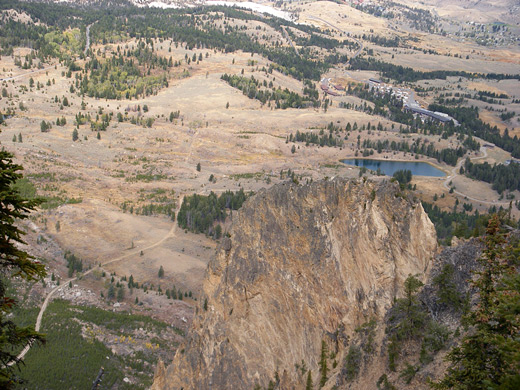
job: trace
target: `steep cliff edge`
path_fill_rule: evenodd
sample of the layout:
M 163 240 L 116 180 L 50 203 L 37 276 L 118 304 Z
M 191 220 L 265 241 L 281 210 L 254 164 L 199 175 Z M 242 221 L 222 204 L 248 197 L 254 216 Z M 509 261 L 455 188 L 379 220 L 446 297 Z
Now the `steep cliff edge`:
M 265 388 L 276 376 L 279 388 L 301 388 L 304 379 L 299 371 L 302 365 L 312 370 L 312 378 L 318 379 L 318 367 L 323 339 L 339 354 L 355 328 L 371 319 L 382 319 L 396 297 L 401 296 L 403 283 L 409 274 L 417 274 L 424 280 L 428 274 L 437 247 L 435 229 L 419 203 L 402 195 L 396 183 L 334 179 L 305 186 L 281 184 L 260 192 L 248 200 L 234 217 L 229 239 L 224 239 L 215 257 L 208 266 L 201 299 L 185 346 L 180 348 L 171 365 L 157 377 L 152 389 L 253 389 L 257 384 Z

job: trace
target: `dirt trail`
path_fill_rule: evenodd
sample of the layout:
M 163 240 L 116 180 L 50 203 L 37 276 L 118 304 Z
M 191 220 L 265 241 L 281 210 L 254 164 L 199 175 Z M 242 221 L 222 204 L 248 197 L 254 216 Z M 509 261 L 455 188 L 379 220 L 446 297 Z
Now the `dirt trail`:
M 97 269 L 99 269 L 105 266 L 128 258 L 134 256 L 139 255 L 141 251 L 148 250 L 159 246 L 170 238 L 175 237 L 177 230 L 177 224 L 175 221 L 171 228 L 163 238 L 152 244 L 142 248 L 137 248 L 134 250 L 118 257 L 109 260 L 101 264 L 97 267 L 94 267 L 87 271 L 81 274 L 81 276 L 85 276 Z M 78 276 L 66 280 L 62 285 L 54 287 L 49 293 L 48 293 L 39 311 L 35 325 L 35 331 L 39 332 L 43 316 L 55 292 L 68 284 L 77 280 Z M 18 361 L 22 360 L 30 349 L 31 345 L 27 345 L 17 357 Z M 177 208 L 174 215 L 178 215 L 184 196 L 183 194 L 179 198 Z M 16 362 L 13 362 L 7 366 L 12 366 Z
M 85 56 L 86 55 L 90 47 L 90 30 L 91 26 L 95 23 L 92 23 L 86 27 L 86 42 L 84 52 Z
M 509 202 L 487 201 L 475 198 L 455 190 L 453 192 L 470 200 L 481 203 L 491 205 L 504 206 L 509 206 Z M 457 176 L 460 168 L 466 159 L 461 159 L 459 163 L 452 169 L 451 175 L 449 175 L 443 183 L 443 186 L 448 190 L 450 190 L 449 183 L 451 181 Z M 484 155 L 472 158 L 471 157 L 471 161 L 487 158 L 488 154 L 487 153 L 487 148 L 483 145 L 480 150 Z
M 18 75 L 10 77 L 0 78 L 0 81 L 9 81 L 24 77 L 37 73 L 42 72 L 47 70 L 52 69 L 56 66 L 54 65 L 46 67 L 39 69 L 38 69 L 31 71 Z
M 284 26 L 281 26 L 283 33 L 283 34 L 285 37 L 289 42 L 292 47 L 295 51 L 295 52 L 300 58 L 300 55 L 295 45 L 291 39 Z

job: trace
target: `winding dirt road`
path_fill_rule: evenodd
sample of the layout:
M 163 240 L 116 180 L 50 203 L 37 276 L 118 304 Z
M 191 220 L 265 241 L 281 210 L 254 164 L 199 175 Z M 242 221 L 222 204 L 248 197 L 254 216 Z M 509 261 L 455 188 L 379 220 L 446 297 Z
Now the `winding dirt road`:
M 84 52 L 85 56 L 86 55 L 90 47 L 90 29 L 91 27 L 95 22 L 86 27 L 86 42 Z
M 510 202 L 487 201 L 475 198 L 455 190 L 453 192 L 470 200 L 484 204 L 490 205 L 503 206 L 509 206 Z M 459 163 L 452 169 L 451 174 L 447 177 L 443 183 L 443 185 L 447 190 L 451 190 L 450 189 L 449 183 L 457 176 L 461 166 L 465 163 L 465 159 L 461 159 Z M 482 146 L 480 150 L 483 154 L 483 155 L 476 157 L 471 158 L 471 161 L 487 158 L 487 147 Z
M 133 256 L 137 256 L 143 251 L 152 249 L 159 246 L 169 239 L 176 236 L 177 225 L 176 220 L 166 235 L 158 241 L 145 247 L 140 248 L 136 248 L 132 251 L 118 257 L 109 260 L 81 274 L 81 277 L 88 275 L 96 269 L 100 269 L 105 266 L 110 264 L 124 260 Z M 65 281 L 60 285 L 52 289 L 47 295 L 39 311 L 35 325 L 35 331 L 39 331 L 41 327 L 42 318 L 53 296 L 59 289 L 63 288 L 68 284 L 77 280 L 79 276 L 76 276 Z M 27 345 L 17 357 L 18 361 L 22 360 L 30 349 L 31 345 Z M 184 195 L 180 195 L 175 213 L 176 217 L 177 216 L 183 201 Z M 12 366 L 16 362 L 12 362 L 7 366 Z
M 18 75 L 9 77 L 1 78 L 0 77 L 0 81 L 9 81 L 21 78 L 37 73 L 51 69 L 52 69 L 56 66 L 54 65 L 51 66 L 31 71 Z
M 169 239 L 176 236 L 177 225 L 176 220 L 166 235 L 158 241 L 145 247 L 135 249 L 118 257 L 106 261 L 98 266 L 91 269 L 81 274 L 81 276 L 86 276 L 96 269 L 100 269 L 107 265 L 124 260 L 133 256 L 139 255 L 142 251 L 149 250 L 159 246 Z M 35 331 L 39 331 L 41 327 L 42 318 L 54 294 L 61 288 L 72 282 L 76 281 L 79 278 L 76 276 L 63 282 L 63 284 L 54 288 L 47 294 L 38 314 L 35 326 Z M 195 130 L 192 135 L 189 146 L 189 151 L 184 162 L 188 163 L 188 162 L 192 155 L 193 149 L 193 144 L 198 134 L 198 130 Z M 30 349 L 30 345 L 27 345 L 17 357 L 18 361 L 22 360 Z M 176 217 L 177 216 L 183 201 L 184 195 L 180 195 L 175 213 Z M 15 361 L 8 365 L 11 366 L 15 364 Z M 91 30 L 89 25 L 87 31 Z M 88 46 L 86 48 L 87 51 Z
M 286 30 L 285 26 L 281 26 L 281 28 L 286 39 L 287 39 L 294 50 L 296 54 L 296 55 L 300 57 L 300 55 L 295 45 L 291 39 L 289 35 Z

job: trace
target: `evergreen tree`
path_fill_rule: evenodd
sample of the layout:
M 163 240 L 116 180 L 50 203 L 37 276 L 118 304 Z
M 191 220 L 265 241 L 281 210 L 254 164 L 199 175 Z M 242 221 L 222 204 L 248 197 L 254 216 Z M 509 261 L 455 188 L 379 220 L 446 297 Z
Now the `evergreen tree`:
M 47 132 L 47 131 L 49 128 L 47 123 L 43 120 L 42 121 L 40 124 L 41 133 L 42 132 Z
M 306 384 L 306 390 L 313 390 L 312 376 L 311 371 L 310 369 L 308 372 Z
M 119 302 L 123 300 L 124 300 L 125 295 L 124 286 L 122 285 L 120 285 L 117 290 L 117 301 Z
M 221 238 L 222 234 L 222 228 L 220 224 L 216 224 L 218 225 L 215 228 L 215 239 L 217 239 L 217 240 Z
M 164 270 L 162 265 L 161 265 L 159 270 L 158 273 L 158 277 L 160 278 L 164 277 Z
M 390 371 L 395 371 L 397 366 L 397 360 L 399 356 L 402 341 L 419 337 L 426 324 L 427 317 L 421 305 L 417 296 L 417 291 L 423 286 L 422 282 L 410 274 L 404 282 L 405 297 L 397 300 L 390 314 L 389 319 L 390 324 L 387 327 L 386 331 L 389 335 L 389 342 L 387 346 L 389 365 Z
M 412 174 L 410 170 L 397 170 L 393 175 L 393 176 L 399 183 L 401 189 L 405 189 L 406 184 L 410 183 L 412 179 Z
M 325 340 L 322 340 L 321 352 L 320 359 L 320 388 L 324 386 L 327 380 L 328 369 L 327 364 L 327 357 L 328 349 Z
M 14 183 L 23 177 L 19 172 L 24 168 L 13 163 L 11 154 L 5 151 L 0 151 L 0 202 L 2 206 L 0 210 L 0 245 L 1 249 L 0 256 L 1 271 L 0 278 L 0 388 L 7 389 L 12 389 L 19 380 L 15 373 L 15 368 L 21 363 L 17 359 L 16 353 L 23 348 L 36 342 L 43 342 L 44 338 L 42 334 L 35 332 L 33 327 L 20 327 L 15 324 L 9 315 L 17 303 L 15 299 L 6 295 L 7 291 L 5 284 L 5 279 L 16 277 L 30 281 L 41 279 L 46 274 L 44 265 L 34 260 L 34 258 L 20 248 L 19 244 L 25 244 L 22 237 L 25 233 L 15 225 L 16 220 L 26 219 L 30 211 L 34 210 L 38 203 L 37 201 L 24 199 L 13 187 Z
M 109 288 L 108 289 L 107 295 L 107 299 L 111 300 L 115 298 L 115 288 L 113 284 L 110 284 Z
M 404 313 L 405 313 L 405 320 L 401 325 L 401 330 L 407 337 L 413 337 L 423 328 L 425 320 L 425 314 L 421 307 L 417 297 L 417 292 L 423 285 L 423 283 L 415 277 L 410 274 L 405 281 L 404 285 L 405 293 L 405 298 L 400 302 Z
M 77 129 L 74 129 L 72 134 L 72 138 L 74 142 L 78 140 L 79 138 L 78 132 Z
M 502 231 L 499 217 L 493 216 L 489 222 L 485 239 L 485 249 L 480 260 L 482 267 L 481 271 L 477 272 L 478 278 L 473 283 L 478 292 L 479 302 L 465 317 L 471 329 L 463 338 L 460 344 L 451 350 L 447 358 L 451 364 L 444 378 L 433 386 L 438 389 L 455 389 L 459 390 L 480 389 L 520 389 L 520 309 L 520 276 L 518 269 L 520 262 L 520 246 L 518 238 L 512 238 L 513 242 L 506 246 L 506 234 Z

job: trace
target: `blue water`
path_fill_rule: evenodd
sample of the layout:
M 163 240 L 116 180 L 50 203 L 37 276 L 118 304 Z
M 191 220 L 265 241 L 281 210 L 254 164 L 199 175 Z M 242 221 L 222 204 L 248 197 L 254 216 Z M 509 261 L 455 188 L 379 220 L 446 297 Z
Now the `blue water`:
M 348 159 L 342 160 L 343 163 L 359 167 L 365 167 L 370 170 L 375 171 L 379 170 L 386 175 L 391 176 L 398 170 L 410 170 L 414 176 L 420 176 L 441 177 L 446 176 L 444 172 L 425 162 L 408 162 L 384 160 L 362 159 L 355 159 Z

